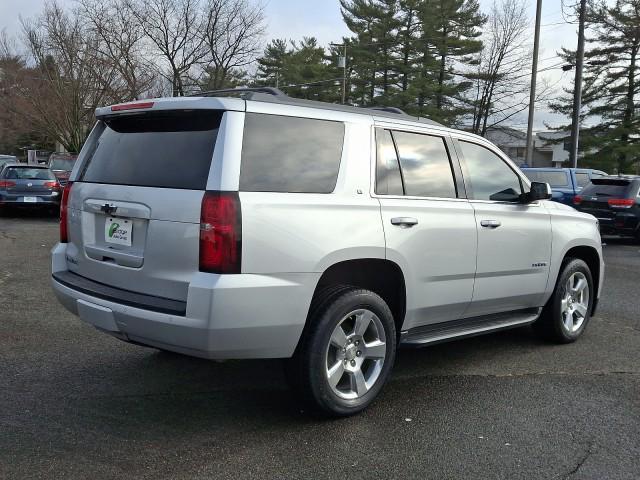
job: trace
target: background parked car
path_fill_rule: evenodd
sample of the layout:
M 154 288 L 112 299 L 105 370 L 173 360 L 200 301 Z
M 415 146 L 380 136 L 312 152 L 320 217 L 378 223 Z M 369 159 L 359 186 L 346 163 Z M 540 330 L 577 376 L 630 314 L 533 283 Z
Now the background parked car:
M 593 215 L 599 220 L 601 233 L 633 237 L 640 243 L 640 177 L 605 177 L 603 178 L 594 178 L 574 199 L 574 205 L 576 209 Z
M 522 168 L 523 173 L 532 181 L 546 183 L 552 186 L 553 195 L 552 200 L 569 205 L 573 205 L 573 199 L 592 178 L 600 178 L 608 175 L 604 172 L 592 169 L 556 168 Z
M 1 170 L 3 166 L 8 163 L 18 163 L 19 161 L 17 157 L 10 155 L 0 155 L 0 168 Z
M 48 165 L 56 177 L 59 182 L 63 187 L 67 184 L 69 176 L 77 159 L 77 155 L 65 153 L 53 153 L 49 158 Z
M 5 164 L 0 171 L 0 209 L 8 206 L 31 207 L 46 207 L 56 210 L 60 207 L 61 187 L 54 174 L 45 166 L 21 164 Z

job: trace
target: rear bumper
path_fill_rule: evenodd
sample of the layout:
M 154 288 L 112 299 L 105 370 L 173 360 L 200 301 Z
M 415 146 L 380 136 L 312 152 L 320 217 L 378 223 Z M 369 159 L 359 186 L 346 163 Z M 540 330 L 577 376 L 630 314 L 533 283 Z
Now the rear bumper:
M 68 272 L 65 258 L 66 244 L 57 244 L 52 251 L 52 286 L 60 302 L 71 312 L 100 330 L 122 339 L 198 357 L 214 359 L 283 358 L 292 356 L 302 332 L 313 292 L 321 274 L 284 274 L 277 276 L 246 274 L 235 275 L 195 274 L 189 287 L 186 303 L 163 299 L 112 288 Z
M 624 212 L 620 212 L 613 217 L 608 218 L 598 217 L 600 232 L 606 235 L 611 235 L 632 236 L 636 235 L 640 226 L 640 217 L 636 214 Z
M 60 203 L 60 194 L 56 195 L 44 194 L 36 194 L 28 195 L 18 194 L 16 195 L 4 193 L 0 193 L 0 205 L 7 205 L 25 207 L 58 206 Z M 35 197 L 36 201 L 34 202 L 25 202 L 25 196 Z

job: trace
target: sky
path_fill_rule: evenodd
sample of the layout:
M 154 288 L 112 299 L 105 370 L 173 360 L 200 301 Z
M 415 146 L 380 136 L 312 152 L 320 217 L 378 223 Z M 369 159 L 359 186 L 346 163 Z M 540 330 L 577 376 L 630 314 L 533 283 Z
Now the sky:
M 267 33 L 265 41 L 274 38 L 300 39 L 304 36 L 314 36 L 325 46 L 332 41 L 338 41 L 350 33 L 342 21 L 338 0 L 263 0 L 267 22 Z M 538 70 L 553 67 L 560 62 L 555 53 L 563 46 L 575 49 L 577 42 L 576 25 L 563 23 L 560 0 L 543 0 L 541 23 L 541 46 Z M 45 0 L 0 0 L 0 30 L 5 29 L 9 35 L 17 35 L 20 31 L 20 18 L 32 18 L 42 10 Z M 573 80 L 573 72 L 563 72 L 558 66 L 539 74 L 539 78 L 547 80 L 560 94 L 560 88 Z M 555 126 L 568 123 L 566 118 L 548 113 L 543 105 L 536 107 L 535 130 L 545 130 L 545 123 Z M 531 36 L 532 43 L 535 17 L 535 0 L 528 0 Z M 517 128 L 526 128 L 526 111 L 510 123 Z M 482 8 L 487 13 L 494 0 L 480 0 Z M 58 0 L 62 6 L 73 6 L 73 0 Z

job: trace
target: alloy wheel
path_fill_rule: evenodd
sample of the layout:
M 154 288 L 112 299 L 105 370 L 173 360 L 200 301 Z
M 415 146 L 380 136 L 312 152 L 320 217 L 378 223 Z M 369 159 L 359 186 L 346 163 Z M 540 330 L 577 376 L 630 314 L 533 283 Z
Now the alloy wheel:
M 370 390 L 379 378 L 386 356 L 386 335 L 381 321 L 373 312 L 367 309 L 358 309 L 344 316 L 336 326 L 332 334 L 326 349 L 326 375 L 329 385 L 334 393 L 341 398 L 346 399 L 360 398 Z
M 574 333 L 580 329 L 584 322 L 588 314 L 589 304 L 589 285 L 586 276 L 581 272 L 574 272 L 567 280 L 564 290 L 564 294 L 561 301 L 561 313 L 564 326 L 569 333 Z

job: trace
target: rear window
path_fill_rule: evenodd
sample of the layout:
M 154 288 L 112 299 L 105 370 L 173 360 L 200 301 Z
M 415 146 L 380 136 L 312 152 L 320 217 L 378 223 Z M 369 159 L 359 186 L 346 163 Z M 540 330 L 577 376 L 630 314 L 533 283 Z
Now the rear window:
M 245 118 L 240 179 L 240 190 L 248 191 L 306 193 L 331 193 L 335 187 L 339 170 L 344 138 L 344 124 L 339 122 L 293 117 L 248 113 Z
M 45 168 L 16 167 L 8 167 L 4 174 L 4 178 L 9 179 L 32 180 L 53 180 L 56 178 L 51 171 Z
M 584 173 L 579 172 L 575 173 L 576 180 L 579 187 L 583 187 L 587 185 L 590 181 L 590 177 L 588 173 Z
M 72 170 L 75 163 L 75 159 L 55 159 L 50 163 L 50 168 L 53 170 L 59 170 L 70 171 Z
M 80 177 L 81 181 L 98 183 L 184 189 L 203 190 L 206 185 L 222 113 L 214 111 L 189 111 L 146 114 L 110 118 L 104 121 L 104 129 L 90 149 Z
M 619 197 L 626 197 L 631 187 L 631 182 L 629 181 L 614 179 L 593 179 L 591 184 L 589 184 L 582 190 L 581 195 L 584 196 L 596 196 Z
M 523 173 L 532 181 L 544 183 L 548 183 L 551 187 L 560 187 L 568 185 L 568 177 L 565 171 L 560 171 L 556 172 L 550 171 L 539 171 L 523 170 Z

